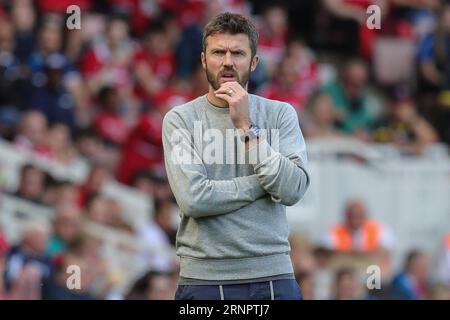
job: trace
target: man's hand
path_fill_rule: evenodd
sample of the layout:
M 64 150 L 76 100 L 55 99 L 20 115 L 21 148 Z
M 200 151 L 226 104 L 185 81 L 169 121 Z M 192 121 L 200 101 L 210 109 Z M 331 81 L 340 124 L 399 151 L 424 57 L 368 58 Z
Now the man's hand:
M 236 128 L 244 131 L 244 132 L 250 128 L 251 123 L 248 112 L 248 93 L 237 81 L 233 81 L 223 83 L 219 89 L 214 92 L 216 97 L 221 99 L 227 102 L 229 106 L 230 110 L 230 117 L 233 123 Z

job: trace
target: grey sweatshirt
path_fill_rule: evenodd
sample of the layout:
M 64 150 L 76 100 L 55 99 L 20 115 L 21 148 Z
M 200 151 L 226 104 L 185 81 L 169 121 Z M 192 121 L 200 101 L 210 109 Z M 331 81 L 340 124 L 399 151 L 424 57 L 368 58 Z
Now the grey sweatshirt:
M 239 138 L 240 134 L 231 121 L 228 108 L 220 108 L 210 104 L 205 95 L 169 111 L 163 119 L 163 143 L 166 169 L 170 185 L 181 211 L 181 220 L 177 235 L 177 254 L 180 258 L 180 277 L 184 278 L 213 281 L 244 280 L 268 277 L 292 273 L 293 269 L 289 254 L 290 250 L 288 239 L 289 232 L 285 206 L 292 206 L 301 199 L 309 185 L 306 150 L 296 111 L 287 103 L 267 99 L 254 95 L 249 95 L 249 115 L 252 122 L 269 132 L 263 132 L 264 137 L 256 147 L 246 151 Z

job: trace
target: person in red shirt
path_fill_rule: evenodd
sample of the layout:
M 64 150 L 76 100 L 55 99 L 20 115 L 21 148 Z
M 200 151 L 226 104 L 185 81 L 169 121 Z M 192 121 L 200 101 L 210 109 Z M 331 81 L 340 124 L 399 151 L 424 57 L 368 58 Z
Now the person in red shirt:
M 149 169 L 161 167 L 163 163 L 162 134 L 162 121 L 165 114 L 171 107 L 182 104 L 189 101 L 189 96 L 183 93 L 178 92 L 172 88 L 168 88 L 155 97 L 155 107 L 142 114 L 137 124 L 131 131 L 123 147 L 122 156 L 119 166 L 117 178 L 121 182 L 128 184 L 135 173 L 143 169 Z
M 129 28 L 126 20 L 120 16 L 114 16 L 109 22 L 106 32 L 106 37 L 96 40 L 81 60 L 80 69 L 86 79 L 90 90 L 95 93 L 102 87 L 106 85 L 120 86 L 121 88 L 129 86 L 131 79 L 130 67 L 132 60 L 132 55 L 135 49 L 135 45 L 129 36 Z
M 104 185 L 110 178 L 110 174 L 108 170 L 104 166 L 100 165 L 94 165 L 91 169 L 86 181 L 80 187 L 79 185 L 77 203 L 78 207 L 82 208 L 86 207 L 90 199 L 100 193 Z
M 289 102 L 298 112 L 302 112 L 310 96 L 319 87 L 319 65 L 312 51 L 298 38 L 291 38 L 288 43 L 286 53 L 279 65 L 274 75 L 274 79 L 261 89 L 261 95 L 267 98 Z
M 259 38 L 259 47 L 258 51 L 261 58 L 261 62 L 263 62 L 269 76 L 272 76 L 277 65 L 280 61 L 285 51 L 288 38 L 288 19 L 286 11 L 282 6 L 274 4 L 269 6 L 264 10 L 261 24 L 258 28 Z
M 302 111 L 307 101 L 307 96 L 298 89 L 298 75 L 294 66 L 296 62 L 294 58 L 286 57 L 280 62 L 275 74 L 274 79 L 261 89 L 259 94 L 265 98 L 287 102 L 293 106 L 298 112 Z
M 94 121 L 94 127 L 98 135 L 106 142 L 114 146 L 120 146 L 124 143 L 129 131 L 127 126 L 119 111 L 119 103 L 117 89 L 108 86 L 101 89 L 99 93 L 98 98 L 101 110 L 97 115 Z
M 176 68 L 175 61 L 175 55 L 168 41 L 166 40 L 167 34 L 165 26 L 162 21 L 154 21 L 149 27 L 146 34 L 144 45 L 137 49 L 133 57 L 133 70 L 137 80 L 136 91 L 139 97 L 148 101 L 152 101 L 155 97 L 167 84 L 174 74 Z

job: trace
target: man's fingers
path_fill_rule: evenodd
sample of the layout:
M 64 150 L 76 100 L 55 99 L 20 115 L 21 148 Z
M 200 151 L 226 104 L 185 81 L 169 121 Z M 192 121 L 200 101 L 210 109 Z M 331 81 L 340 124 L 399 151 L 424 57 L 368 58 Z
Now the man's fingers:
M 224 93 L 228 94 L 231 88 L 235 93 L 241 92 L 246 90 L 236 81 L 232 81 L 230 82 L 223 83 L 219 89 L 214 92 L 217 93 Z
M 220 88 L 213 93 L 218 94 L 229 94 L 230 92 L 231 89 L 233 92 L 237 92 L 233 89 L 228 87 L 225 88 L 224 86 L 224 88 Z
M 221 93 L 216 93 L 215 95 L 216 97 L 221 99 L 229 103 L 230 103 L 232 98 L 227 94 Z

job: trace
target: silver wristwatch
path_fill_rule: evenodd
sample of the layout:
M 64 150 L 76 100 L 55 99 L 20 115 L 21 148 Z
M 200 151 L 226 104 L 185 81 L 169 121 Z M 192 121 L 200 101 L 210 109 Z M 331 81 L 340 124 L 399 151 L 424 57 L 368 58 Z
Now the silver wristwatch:
M 261 129 L 256 125 L 252 123 L 250 127 L 240 138 L 242 142 L 246 142 L 254 140 L 259 138 L 261 134 Z

